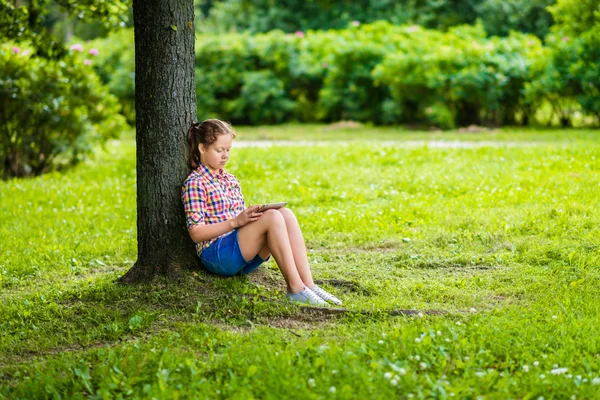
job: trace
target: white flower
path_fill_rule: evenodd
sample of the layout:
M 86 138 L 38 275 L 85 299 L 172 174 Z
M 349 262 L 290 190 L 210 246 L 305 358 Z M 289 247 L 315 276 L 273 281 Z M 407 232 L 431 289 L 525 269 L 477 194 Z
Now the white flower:
M 566 378 L 571 379 L 572 378 L 572 374 L 568 374 L 567 373 Z
M 421 312 L 420 311 L 417 315 L 417 317 L 422 318 L 424 317 L 423 313 Z
M 398 380 L 394 378 L 395 379 L 390 380 L 390 384 L 393 386 L 397 386 L 398 384 Z
M 553 320 L 556 320 L 557 318 L 556 314 L 555 316 L 554 314 L 552 317 Z
M 470 361 L 470 357 L 466 356 L 465 355 L 464 360 L 468 361 L 469 359 Z
M 310 387 L 315 387 L 316 384 L 314 379 L 313 378 L 309 378 L 307 383 L 308 383 L 309 388 Z
M 423 368 L 423 370 L 427 368 L 427 364 L 423 362 L 422 361 L 419 365 L 422 370 Z
M 539 375 L 540 379 L 544 379 L 545 378 L 545 374 L 541 374 Z
M 383 340 L 379 340 L 378 342 L 379 344 L 383 344 L 385 342 Z
M 334 393 L 336 393 L 336 388 L 335 386 L 331 386 L 329 389 L 329 392 L 333 394 Z
M 448 338 L 443 339 L 446 341 L 444 342 L 448 342 L 452 341 Z
M 600 377 L 597 377 L 593 378 L 592 383 L 591 381 L 592 385 L 600 385 Z
M 441 336 L 442 335 L 441 331 L 438 330 L 436 333 L 437 336 Z
M 529 367 L 528 365 L 524 365 L 523 367 L 523 371 L 525 372 L 529 372 Z
M 461 325 L 463 324 L 459 321 L 456 321 L 456 325 Z
M 416 361 L 420 361 L 420 356 L 419 355 L 415 355 L 414 358 Z
M 339 372 L 335 369 L 334 369 L 330 372 L 335 375 L 336 374 Z
M 399 375 L 403 376 L 406 375 L 407 372 L 406 369 L 402 368 L 399 368 L 398 371 Z M 596 379 L 598 379 L 597 377 Z
M 542 358 L 546 359 L 547 357 L 547 355 L 546 354 L 542 354 Z
M 480 378 L 484 376 L 485 376 L 485 372 L 483 371 L 477 371 L 475 374 L 476 376 Z
M 534 361 L 533 365 L 536 367 L 540 364 L 539 363 L 538 361 Z
M 551 374 L 556 375 L 564 374 L 568 372 L 568 369 L 566 368 L 555 368 L 551 370 Z
M 419 338 L 415 338 L 415 342 L 418 343 L 422 342 L 421 341 L 421 339 Z
M 470 312 L 475 313 L 478 311 L 474 308 L 470 308 Z
M 391 372 L 387 372 L 385 373 L 384 374 L 384 378 L 388 380 L 392 378 L 392 374 Z

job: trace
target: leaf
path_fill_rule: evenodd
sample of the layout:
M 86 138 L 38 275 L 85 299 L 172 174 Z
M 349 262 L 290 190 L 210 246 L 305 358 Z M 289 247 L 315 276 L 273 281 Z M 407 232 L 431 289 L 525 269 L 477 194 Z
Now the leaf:
M 177 27 L 174 25 L 170 25 L 171 29 L 174 29 L 172 30 L 177 31 Z
M 143 319 L 142 316 L 138 315 L 135 315 L 130 319 L 128 324 L 130 329 L 130 330 L 134 330 L 140 327 L 142 323 Z
M 250 377 L 254 375 L 255 375 L 258 370 L 259 369 L 255 366 L 257 365 L 252 365 L 248 368 L 247 372 L 247 376 Z

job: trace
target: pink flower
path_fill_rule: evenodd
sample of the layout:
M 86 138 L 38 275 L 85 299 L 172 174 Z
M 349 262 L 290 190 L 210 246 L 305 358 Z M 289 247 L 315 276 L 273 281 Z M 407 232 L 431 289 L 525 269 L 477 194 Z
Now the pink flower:
M 94 55 L 92 56 L 97 56 L 99 53 L 98 49 L 96 48 L 92 48 L 89 50 L 89 54 Z
M 84 49 L 82 45 L 80 44 L 74 44 L 70 46 L 70 50 L 73 51 L 83 52 Z
M 295 36 L 299 38 L 303 38 L 305 36 L 304 32 L 300 31 L 296 31 L 295 34 Z
M 21 48 L 15 46 L 11 48 L 13 49 L 12 50 L 14 54 L 19 54 L 21 52 Z
M 563 42 L 566 42 L 570 39 L 566 36 L 563 36 L 562 39 Z
M 89 59 L 85 59 L 83 63 L 85 64 L 83 65 L 88 65 L 86 66 L 92 65 L 92 60 Z
M 360 25 L 360 22 L 358 20 L 354 20 L 352 23 L 352 25 L 356 27 Z
M 322 68 L 327 68 L 328 67 L 328 63 L 324 62 L 322 64 Z

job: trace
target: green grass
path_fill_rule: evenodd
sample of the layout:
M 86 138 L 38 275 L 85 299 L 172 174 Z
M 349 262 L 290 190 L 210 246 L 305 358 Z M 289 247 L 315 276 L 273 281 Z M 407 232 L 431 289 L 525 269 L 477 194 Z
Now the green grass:
M 136 260 L 135 150 L 132 138 L 111 142 L 102 154 L 67 173 L 0 183 L 0 398 L 428 398 L 501 399 L 600 398 L 600 228 L 600 143 L 597 131 L 501 131 L 476 134 L 455 132 L 446 134 L 369 128 L 335 131 L 318 126 L 239 128 L 239 140 L 327 140 L 335 143 L 316 147 L 234 148 L 229 170 L 240 178 L 248 203 L 288 201 L 303 228 L 315 277 L 342 299 L 349 312 L 342 316 L 314 314 L 281 302 L 285 285 L 273 261 L 249 276 L 224 279 L 199 271 L 187 272 L 179 283 L 160 279 L 148 285 L 124 286 L 115 282 Z M 457 149 L 394 145 L 387 141 L 430 140 L 498 141 L 497 146 Z M 417 309 L 425 315 L 407 317 L 387 315 L 387 309 Z M 333 279 L 346 281 L 346 286 L 327 284 Z M 444 311 L 442 315 L 427 315 L 428 310 Z

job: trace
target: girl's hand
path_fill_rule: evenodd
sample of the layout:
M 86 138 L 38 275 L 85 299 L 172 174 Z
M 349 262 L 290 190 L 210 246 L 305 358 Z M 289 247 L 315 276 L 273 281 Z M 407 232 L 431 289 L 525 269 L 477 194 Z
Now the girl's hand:
M 243 211 L 236 217 L 233 220 L 233 225 L 234 229 L 242 227 L 249 223 L 256 221 L 262 214 L 256 211 L 262 206 L 260 205 L 254 205 L 247 208 Z

